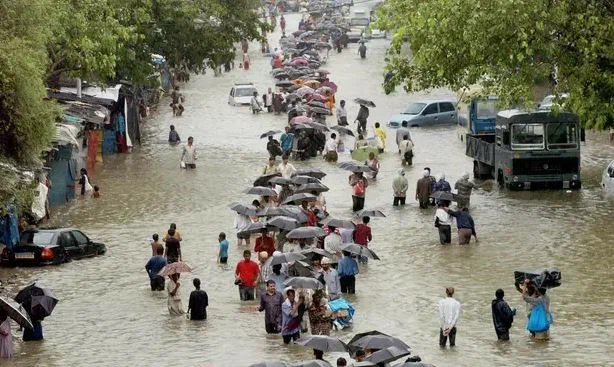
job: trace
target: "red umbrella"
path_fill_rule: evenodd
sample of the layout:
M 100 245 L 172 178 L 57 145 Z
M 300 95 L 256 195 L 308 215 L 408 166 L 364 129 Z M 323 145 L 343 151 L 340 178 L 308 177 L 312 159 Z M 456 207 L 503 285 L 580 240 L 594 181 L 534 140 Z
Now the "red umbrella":
M 325 81 L 321 83 L 321 87 L 325 87 L 323 86 L 329 87 L 332 91 L 335 94 L 338 89 L 337 85 L 334 82 L 330 81 Z
M 193 268 L 188 264 L 184 262 L 176 262 L 167 265 L 162 268 L 158 274 L 158 275 L 163 276 L 164 276 L 181 273 L 192 272 Z

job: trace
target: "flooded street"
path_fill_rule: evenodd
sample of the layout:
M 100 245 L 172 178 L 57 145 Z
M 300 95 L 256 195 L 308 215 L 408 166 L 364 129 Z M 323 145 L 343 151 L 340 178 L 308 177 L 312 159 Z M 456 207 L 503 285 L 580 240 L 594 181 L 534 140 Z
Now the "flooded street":
M 143 144 L 136 152 L 108 157 L 92 173 L 92 181 L 101 188 L 102 198 L 79 200 L 53 210 L 55 225 L 79 227 L 92 238 L 107 243 L 107 255 L 54 267 L 23 269 L 0 269 L 0 279 L 9 281 L 10 289 L 36 281 L 53 289 L 61 301 L 51 317 L 44 321 L 45 342 L 15 343 L 15 357 L 1 366 L 246 366 L 254 361 L 279 359 L 293 361 L 312 358 L 311 350 L 296 346 L 284 347 L 279 337 L 266 337 L 263 314 L 257 313 L 254 302 L 240 303 L 234 280 L 234 264 L 240 259 L 243 248 L 236 248 L 233 226 L 234 213 L 228 209 L 228 203 L 254 199 L 243 193 L 267 162 L 266 141 L 258 138 L 261 132 L 286 126 L 286 115 L 252 114 L 247 107 L 232 107 L 227 104 L 228 94 L 234 82 L 253 82 L 261 94 L 275 83 L 269 74 L 269 57 L 263 57 L 254 43 L 249 52 L 253 63 L 249 71 L 238 69 L 217 78 L 210 74 L 193 77 L 184 89 L 186 111 L 181 118 L 173 118 L 168 103 L 162 102 L 157 112 L 143 124 Z M 407 207 L 393 209 L 391 184 L 394 173 L 401 165 L 394 141 L 395 130 L 388 129 L 388 150 L 380 159 L 382 167 L 377 179 L 367 189 L 366 208 L 382 210 L 388 217 L 371 220 L 374 236 L 371 246 L 383 260 L 370 262 L 358 277 L 356 297 L 349 297 L 356 309 L 353 330 L 336 334 L 344 339 L 352 333 L 376 329 L 402 338 L 425 360 L 438 366 L 613 365 L 614 348 L 610 340 L 614 326 L 612 264 L 614 260 L 613 200 L 605 198 L 599 186 L 602 169 L 614 155 L 613 147 L 591 134 L 583 147 L 583 189 L 578 192 L 554 191 L 509 193 L 486 181 L 470 200 L 480 242 L 466 247 L 440 245 L 431 210 L 420 211 L 412 196 L 423 167 L 430 166 L 435 176 L 444 171 L 451 184 L 473 166 L 453 127 L 411 130 L 416 143 L 414 165 L 406 174 L 410 184 Z M 208 320 L 205 324 L 168 316 L 166 293 L 152 294 L 144 267 L 150 255 L 149 239 L 153 233 L 163 233 L 173 221 L 184 238 L 182 249 L 184 259 L 197 267 L 195 274 L 182 277 L 184 304 L 186 308 L 193 275 L 200 278 L 209 296 Z M 412 98 L 400 90 L 387 97 L 381 87 L 387 40 L 374 40 L 368 43 L 367 60 L 360 60 L 355 43 L 341 53 L 332 52 L 325 68 L 339 88 L 336 98 L 348 101 L 349 121 L 355 117 L 359 107 L 350 100 L 360 96 L 376 102 L 368 123 L 387 122 L 389 117 L 401 110 Z M 563 285 L 549 292 L 554 320 L 549 343 L 538 343 L 528 340 L 525 305 L 513 285 L 513 270 L 556 266 L 562 270 Z M 332 189 L 326 195 L 329 210 L 334 217 L 351 217 L 351 192 L 347 182 L 348 173 L 318 158 L 294 163 L 297 168 L 318 167 L 329 174 L 322 181 Z M 444 287 L 453 285 L 462 307 L 455 350 L 439 350 L 437 301 L 444 296 Z M 496 288 L 504 288 L 507 301 L 519 310 L 507 345 L 497 343 L 489 307 Z M 174 124 L 183 141 L 193 135 L 199 154 L 197 169 L 188 171 L 179 169 L 181 147 L 166 144 L 169 124 Z M 228 270 L 216 266 L 217 236 L 222 230 L 232 238 Z M 296 30 L 299 16 L 288 16 L 288 30 Z M 431 97 L 455 97 L 448 91 L 433 91 Z M 280 29 L 268 38 L 273 48 L 277 45 Z M 340 161 L 351 159 L 348 155 L 341 155 Z

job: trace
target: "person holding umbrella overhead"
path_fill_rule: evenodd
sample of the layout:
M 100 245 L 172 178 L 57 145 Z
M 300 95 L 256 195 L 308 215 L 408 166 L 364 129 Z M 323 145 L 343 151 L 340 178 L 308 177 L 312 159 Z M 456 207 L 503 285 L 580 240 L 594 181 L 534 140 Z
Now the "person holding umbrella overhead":
M 28 327 L 24 328 L 23 341 L 30 341 L 43 340 L 43 330 L 41 322 L 45 317 L 50 316 L 59 301 L 50 289 L 43 288 L 38 286 L 35 283 L 22 289 L 15 297 L 15 301 L 21 304 L 22 308 L 26 311 L 32 322 L 32 328 Z
M 358 134 L 362 134 L 360 135 L 366 134 L 367 130 L 367 119 L 369 116 L 369 110 L 365 105 L 361 104 L 360 103 L 360 108 L 357 116 L 354 122 L 358 122 Z
M 364 177 L 363 172 L 356 172 L 350 175 L 348 180 L 349 184 L 352 188 L 353 210 L 355 212 L 362 210 L 364 208 L 365 196 L 366 189 L 368 185 L 367 179 Z
M 436 211 L 434 219 L 435 221 L 435 225 L 438 229 L 440 242 L 443 245 L 451 243 L 451 226 L 453 221 L 453 217 L 448 213 L 449 208 L 448 207 L 450 202 L 446 200 L 440 200 L 438 204 L 438 208 Z

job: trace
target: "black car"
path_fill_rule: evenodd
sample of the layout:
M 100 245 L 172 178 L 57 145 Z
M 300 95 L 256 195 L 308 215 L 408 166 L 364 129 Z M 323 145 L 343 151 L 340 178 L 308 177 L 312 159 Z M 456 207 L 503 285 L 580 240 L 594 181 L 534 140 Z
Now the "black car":
M 77 229 L 73 228 L 59 228 L 57 229 L 37 229 L 27 230 L 22 233 L 19 244 L 15 246 L 12 252 L 8 253 L 6 249 L 1 253 L 0 260 L 3 265 L 43 265 L 58 264 L 86 257 L 92 257 L 106 253 L 106 246 L 101 243 L 94 242 L 87 237 L 84 233 Z

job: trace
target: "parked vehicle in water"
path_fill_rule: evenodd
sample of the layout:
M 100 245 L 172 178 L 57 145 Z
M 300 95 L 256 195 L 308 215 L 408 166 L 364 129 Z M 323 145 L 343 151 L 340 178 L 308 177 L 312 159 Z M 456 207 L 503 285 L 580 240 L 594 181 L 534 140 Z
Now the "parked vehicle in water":
M 502 186 L 517 190 L 543 188 L 581 189 L 580 166 L 580 143 L 582 136 L 577 116 L 568 112 L 560 112 L 556 115 L 548 111 L 535 111 L 505 110 L 497 114 L 494 134 L 466 134 L 466 155 L 474 159 L 473 166 L 474 177 L 479 178 L 493 177 Z
M 419 127 L 449 124 L 457 124 L 458 118 L 455 102 L 450 100 L 419 100 L 409 104 L 407 108 L 401 113 L 392 117 L 388 122 L 388 126 L 393 128 L 400 127 L 403 121 L 407 121 L 409 127 Z
M 0 257 L 0 262 L 4 265 L 43 265 L 60 264 L 71 260 L 100 255 L 106 253 L 106 245 L 93 241 L 77 228 L 57 228 L 55 229 L 31 229 L 23 231 L 20 238 L 20 242 L 16 245 L 10 253 L 5 248 Z
M 231 106 L 246 105 L 250 105 L 251 99 L 256 91 L 257 94 L 257 90 L 253 83 L 235 83 L 231 89 L 229 93 L 228 102 Z
M 610 162 L 610 163 L 604 170 L 602 175 L 602 179 L 601 183 L 602 187 L 606 192 L 614 194 L 614 160 Z
M 362 8 L 352 9 L 349 20 L 350 29 L 347 33 L 348 41 L 354 43 L 358 42 L 362 39 L 368 39 L 370 36 L 369 26 L 371 22 L 369 10 Z

